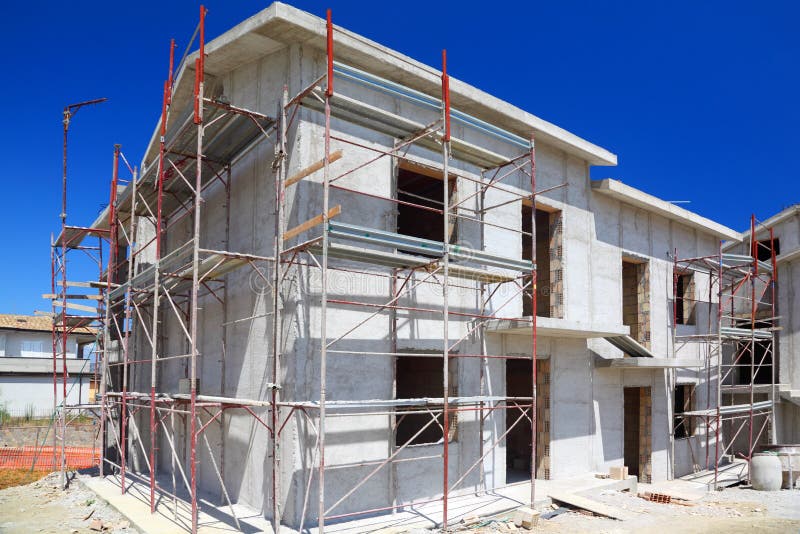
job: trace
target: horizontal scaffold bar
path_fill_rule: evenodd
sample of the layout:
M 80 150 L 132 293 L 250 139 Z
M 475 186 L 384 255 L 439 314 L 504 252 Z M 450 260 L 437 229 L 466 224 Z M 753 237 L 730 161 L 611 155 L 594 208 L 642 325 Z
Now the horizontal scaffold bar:
M 329 232 L 331 237 L 368 243 L 373 245 L 390 247 L 412 253 L 442 255 L 444 254 L 444 246 L 443 242 L 418 238 L 381 230 L 338 222 L 330 221 L 328 225 Z M 480 264 L 519 271 L 533 271 L 533 265 L 531 261 L 511 259 L 458 245 L 448 245 L 448 251 L 451 259 L 458 261 L 474 262 Z
M 422 106 L 437 110 L 442 109 L 442 101 L 438 98 L 433 97 L 421 92 L 350 66 L 334 61 L 334 73 L 340 77 L 351 80 L 393 96 L 399 97 Z M 530 141 L 510 132 L 465 113 L 451 108 L 450 110 L 451 120 L 491 136 L 513 144 L 524 149 L 530 149 Z
M 383 399 L 340 401 L 326 401 L 325 406 L 329 409 L 368 409 L 414 407 L 434 407 L 443 405 L 444 398 L 410 398 L 408 399 Z M 448 404 L 456 406 L 462 406 L 486 404 L 502 402 L 529 402 L 533 399 L 529 397 L 481 396 L 467 396 L 465 397 L 448 397 Z M 279 403 L 281 405 L 308 408 L 320 408 L 320 401 L 311 401 L 297 402 L 288 401 Z

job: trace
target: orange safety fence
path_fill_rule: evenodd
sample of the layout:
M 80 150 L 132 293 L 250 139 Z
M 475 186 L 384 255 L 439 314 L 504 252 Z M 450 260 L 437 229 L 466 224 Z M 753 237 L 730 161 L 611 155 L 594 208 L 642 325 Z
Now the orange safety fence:
M 25 447 L 0 447 L 0 469 L 18 469 L 25 468 L 29 469 L 54 471 L 60 469 L 61 455 L 61 448 L 57 446 L 56 451 L 55 466 L 53 460 L 53 447 L 23 446 Z M 89 447 L 65 447 L 66 469 L 79 469 L 97 466 L 100 462 L 100 449 Z

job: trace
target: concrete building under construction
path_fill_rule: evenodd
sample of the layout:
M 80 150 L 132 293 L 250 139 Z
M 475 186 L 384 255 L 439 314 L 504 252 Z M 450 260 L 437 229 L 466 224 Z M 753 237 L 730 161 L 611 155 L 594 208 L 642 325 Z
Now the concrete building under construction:
M 590 180 L 590 167 L 616 165 L 615 154 L 447 75 L 446 56 L 437 70 L 294 7 L 276 3 L 207 43 L 202 8 L 197 34 L 199 50 L 175 63 L 171 54 L 161 117 L 140 166 L 123 186 L 123 152 L 116 146 L 110 204 L 90 227 L 65 226 L 53 245 L 61 256 L 94 238 L 107 253 L 98 287 L 105 300 L 92 320 L 105 331 L 100 343 L 104 472 L 125 490 L 133 483 L 148 487 L 152 510 L 185 502 L 190 514 L 185 526 L 196 532 L 199 512 L 211 502 L 254 509 L 277 529 L 325 528 L 325 524 L 426 508 L 431 525 L 445 526 L 464 515 L 456 500 L 491 494 L 501 501 L 535 503 L 546 484 L 624 466 L 641 481 L 661 481 L 726 465 L 736 452 L 749 456 L 758 444 L 774 440 L 775 378 L 761 397 L 727 402 L 721 394 L 730 384 L 722 380 L 728 345 L 749 337 L 772 343 L 775 306 L 758 301 L 758 321 L 746 321 L 745 305 L 723 314 L 727 300 L 740 298 L 740 283 L 771 285 L 775 253 L 725 256 L 720 241 L 740 242 L 741 233 L 612 179 Z M 89 320 L 56 314 L 59 331 Z M 737 423 L 751 426 L 750 439 L 742 439 Z

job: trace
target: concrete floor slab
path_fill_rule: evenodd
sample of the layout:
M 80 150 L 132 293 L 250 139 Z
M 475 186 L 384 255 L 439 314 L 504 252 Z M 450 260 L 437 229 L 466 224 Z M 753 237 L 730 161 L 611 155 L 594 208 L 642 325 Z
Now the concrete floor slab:
M 172 534 L 185 533 L 191 531 L 191 510 L 189 502 L 182 499 L 174 500 L 168 495 L 157 493 L 156 513 L 150 514 L 149 495 L 149 485 L 135 479 L 126 479 L 126 494 L 121 494 L 120 478 L 116 476 L 105 477 L 85 477 L 78 480 L 128 519 L 143 534 Z M 264 519 L 261 513 L 245 506 L 237 504 L 233 507 L 242 529 L 237 529 L 230 508 L 217 506 L 201 499 L 198 534 L 208 534 L 227 533 L 240 531 L 250 533 L 261 532 L 272 533 L 271 523 Z
M 83 477 L 79 481 L 130 520 L 133 525 L 143 533 L 175 534 L 189 532 L 191 524 L 190 505 L 186 499 L 173 500 L 170 496 L 158 493 L 156 513 L 151 515 L 149 505 L 149 485 L 135 478 L 126 480 L 126 495 L 121 494 L 119 476 Z M 392 514 L 376 515 L 355 520 L 329 521 L 326 525 L 326 531 L 336 533 L 374 532 L 393 529 L 434 528 L 442 524 L 442 502 L 407 507 Z M 449 500 L 448 512 L 450 524 L 458 523 L 464 517 L 474 515 L 482 517 L 494 516 L 529 504 L 531 485 L 527 482 L 521 482 L 484 494 L 469 494 L 453 497 Z M 589 474 L 584 476 L 558 480 L 536 480 L 536 508 L 541 509 L 553 503 L 548 494 L 561 492 L 578 493 L 588 495 L 611 489 L 636 489 L 635 476 L 626 481 L 599 479 Z M 229 507 L 216 505 L 201 499 L 199 519 L 201 534 L 212 534 L 238 531 Z M 233 505 L 243 532 L 273 532 L 270 523 L 257 511 L 242 505 Z M 293 533 L 297 531 L 284 526 L 280 532 Z M 316 534 L 317 528 L 303 529 L 310 534 Z

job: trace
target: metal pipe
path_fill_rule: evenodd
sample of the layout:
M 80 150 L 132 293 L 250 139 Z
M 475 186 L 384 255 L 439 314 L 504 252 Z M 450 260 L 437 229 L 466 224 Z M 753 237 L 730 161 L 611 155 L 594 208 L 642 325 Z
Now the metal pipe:
M 777 444 L 777 426 L 775 390 L 776 374 L 776 368 L 778 364 L 778 354 L 779 345 L 776 341 L 774 332 L 773 332 L 770 346 L 772 351 L 770 365 L 770 398 L 772 402 L 771 411 L 772 417 L 770 436 L 770 444 Z M 770 281 L 771 291 L 771 318 L 775 318 L 777 311 L 776 289 L 778 274 L 778 270 L 775 251 L 774 231 L 771 226 L 769 229 L 770 241 L 770 256 L 772 268 L 772 273 Z M 790 489 L 794 488 L 791 482 L 792 473 L 791 468 L 791 455 L 789 456 L 790 466 L 789 474 L 790 478 Z
M 331 132 L 330 128 L 331 112 L 330 100 L 333 93 L 333 28 L 331 20 L 331 10 L 328 8 L 326 15 L 327 46 L 326 51 L 328 71 L 324 106 L 325 120 L 323 172 L 323 212 L 321 295 L 320 369 L 319 458 L 319 481 L 318 533 L 323 534 L 325 527 L 325 452 L 326 410 L 325 403 L 326 399 L 327 331 L 327 313 L 328 295 L 327 291 L 329 235 L 328 220 L 330 181 L 330 144 Z
M 530 141 L 530 166 L 531 200 L 532 204 L 531 213 L 531 257 L 533 265 L 531 273 L 532 279 L 532 384 L 531 432 L 532 436 L 530 505 L 533 508 L 535 501 L 536 466 L 537 450 L 537 411 L 538 407 L 537 390 L 537 312 L 538 276 L 538 263 L 536 257 L 536 174 L 535 147 L 535 140 L 532 133 Z
M 199 267 L 200 232 L 201 228 L 202 179 L 203 139 L 204 130 L 203 117 L 204 74 L 203 66 L 204 62 L 205 19 L 206 9 L 201 4 L 200 9 L 200 36 L 199 57 L 197 61 L 195 107 L 195 123 L 197 127 L 197 148 L 194 211 L 192 267 L 192 272 L 190 332 L 190 351 L 192 355 L 190 361 L 190 410 L 191 414 L 190 429 L 190 457 L 192 513 L 192 533 L 196 534 L 198 527 L 197 462 L 197 398 L 197 360 L 199 351 L 197 335 L 198 319 Z
M 446 532 L 448 521 L 449 473 L 449 389 L 449 356 L 450 352 L 449 333 L 449 301 L 447 288 L 449 276 L 450 236 L 449 212 L 450 208 L 449 162 L 450 150 L 450 108 L 449 79 L 447 74 L 446 57 L 446 50 L 442 50 L 442 121 L 444 125 L 444 130 L 442 139 L 443 193 L 443 244 L 442 267 L 444 284 L 442 312 L 443 328 L 443 491 L 443 505 L 442 528 Z
M 276 259 L 281 259 L 283 246 L 285 187 L 284 182 L 287 170 L 287 125 L 288 87 L 284 84 L 281 103 L 278 111 L 280 119 L 280 124 L 278 130 L 279 139 L 276 148 L 279 164 L 276 168 L 275 191 L 275 210 L 274 255 Z M 272 301 L 272 383 L 277 384 L 279 380 L 281 336 L 280 323 L 280 294 L 279 287 L 282 277 L 280 260 L 274 263 Z M 281 519 L 280 506 L 280 446 L 278 433 L 273 432 L 272 447 L 272 526 L 274 533 L 280 532 Z M 278 404 L 280 400 L 278 388 L 273 388 L 271 393 L 272 405 L 270 410 L 272 429 L 276 429 L 279 422 L 279 409 Z
M 150 420 L 150 462 L 151 466 L 150 477 L 150 508 L 151 514 L 155 513 L 155 489 L 156 485 L 155 472 L 156 461 L 155 456 L 157 437 L 157 426 L 155 420 L 155 392 L 157 384 L 158 344 L 158 331 L 160 308 L 160 276 L 163 232 L 162 225 L 163 195 L 163 186 L 165 170 L 165 145 L 168 115 L 172 96 L 172 82 L 175 42 L 173 38 L 170 43 L 169 67 L 167 80 L 165 81 L 162 102 L 161 130 L 160 135 L 158 171 L 155 248 L 154 269 L 153 312 L 151 334 L 151 361 Z

